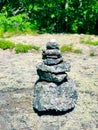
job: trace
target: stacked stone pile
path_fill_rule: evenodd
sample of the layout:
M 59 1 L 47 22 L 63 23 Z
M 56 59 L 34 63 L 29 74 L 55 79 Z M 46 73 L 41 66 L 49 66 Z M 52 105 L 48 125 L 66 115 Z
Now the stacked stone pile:
M 46 44 L 46 50 L 43 51 L 42 56 L 43 62 L 38 64 L 36 67 L 37 67 L 37 72 L 39 76 L 39 80 L 38 81 L 35 85 L 34 90 L 34 109 L 36 109 L 39 111 L 55 110 L 58 111 L 67 111 L 73 108 L 74 108 L 77 97 L 77 94 L 75 89 L 75 85 L 73 81 L 68 77 L 67 72 L 70 71 L 70 67 L 71 67 L 69 63 L 68 62 L 64 62 L 58 45 L 55 41 L 51 41 Z

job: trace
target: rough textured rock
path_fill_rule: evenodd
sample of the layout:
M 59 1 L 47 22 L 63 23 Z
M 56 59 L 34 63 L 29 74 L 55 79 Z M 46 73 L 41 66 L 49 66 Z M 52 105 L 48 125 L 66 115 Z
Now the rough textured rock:
M 49 57 L 54 57 L 58 58 L 61 57 L 61 53 L 60 50 L 54 49 L 50 49 L 42 52 L 44 53 L 42 54 L 44 58 L 45 56 L 46 58 Z
M 46 51 L 44 50 L 42 54 L 44 59 L 42 63 L 37 64 L 37 73 L 39 77 L 39 79 L 35 85 L 34 90 L 34 102 L 33 106 L 35 110 L 40 111 L 59 111 L 59 112 L 63 111 L 67 111 L 73 108 L 74 108 L 76 100 L 77 100 L 77 94 L 75 89 L 75 85 L 73 81 L 69 79 L 67 74 L 66 72 L 70 71 L 70 67 L 71 67 L 69 63 L 67 62 L 62 61 L 62 59 L 61 53 L 59 50 L 58 44 L 52 41 L 46 44 Z M 58 59 L 54 59 L 54 57 L 56 58 Z M 48 60 L 51 58 L 52 60 Z M 49 56 L 50 58 L 48 58 Z M 59 58 L 60 56 L 61 58 Z M 46 65 L 45 63 L 46 61 Z M 51 65 L 52 64 L 54 65 Z
M 56 42 L 52 41 L 51 43 L 51 41 L 47 43 L 46 46 L 47 49 L 59 49 L 59 46 Z
M 44 59 L 43 63 L 44 61 L 44 64 L 49 65 L 55 65 L 60 63 L 63 62 L 63 58 L 61 57 L 62 58 L 54 59 L 50 58 Z
M 71 79 L 67 79 L 69 80 L 66 82 L 61 83 L 63 84 L 58 85 L 54 83 L 50 82 L 50 83 L 42 81 L 43 82 L 39 81 L 35 86 L 34 91 L 34 98 L 35 96 L 34 103 L 34 108 L 38 110 L 39 111 L 53 110 L 60 111 L 66 111 L 71 109 L 74 108 L 77 98 L 77 94 L 75 89 L 75 85 Z
M 64 73 L 60 74 L 55 74 L 43 71 L 39 70 L 37 70 L 37 72 L 39 76 L 40 79 L 46 81 L 54 82 L 59 83 L 63 81 L 64 80 L 66 80 L 67 74 Z
M 60 73 L 69 72 L 71 67 L 69 63 L 70 62 L 64 62 L 60 64 L 51 66 L 49 66 L 45 65 L 42 61 L 42 63 L 38 63 L 36 67 L 37 67 L 37 70 L 40 70 L 44 72 L 45 70 L 45 72 L 49 72 L 57 74 Z

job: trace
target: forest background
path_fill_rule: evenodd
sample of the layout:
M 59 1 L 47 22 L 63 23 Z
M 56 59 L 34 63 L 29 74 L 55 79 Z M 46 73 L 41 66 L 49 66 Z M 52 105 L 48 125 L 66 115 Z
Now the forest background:
M 16 0 L 18 1 L 10 0 L 0 0 L 0 36 L 3 36 L 4 33 L 9 32 L 20 33 L 18 32 L 26 33 L 24 32 L 33 33 L 77 33 L 82 34 L 80 33 L 87 34 L 93 34 L 97 35 L 98 33 L 98 1 L 96 0 Z

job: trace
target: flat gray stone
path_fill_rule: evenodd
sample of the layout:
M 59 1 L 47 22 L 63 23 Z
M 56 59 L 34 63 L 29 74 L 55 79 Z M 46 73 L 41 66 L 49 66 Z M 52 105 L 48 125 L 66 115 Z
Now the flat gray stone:
M 47 72 L 44 71 L 44 72 L 40 70 L 37 70 L 38 76 L 39 74 L 39 79 L 41 80 L 53 82 L 59 83 L 65 80 L 66 80 L 67 74 L 63 73 L 64 74 L 55 74 Z
M 50 56 L 56 56 L 60 57 L 61 55 L 61 54 L 60 50 L 56 49 L 50 49 L 45 51 L 44 50 L 43 55 Z
M 42 59 L 53 58 L 51 59 L 56 59 L 62 57 L 60 50 L 56 49 L 51 49 L 47 50 L 44 50 L 42 54 Z
M 67 62 L 63 62 L 60 64 L 55 65 L 51 66 L 46 65 L 42 62 L 43 63 L 38 63 L 36 67 L 38 71 L 39 70 L 40 70 L 44 72 L 44 71 L 47 72 L 58 74 L 59 73 L 69 72 L 71 67 L 69 63 Z
M 50 55 L 51 56 L 47 55 L 42 55 L 42 58 L 43 60 L 48 58 L 57 59 L 61 57 L 62 56 Z
M 61 57 L 62 58 L 54 59 L 50 58 L 44 59 L 43 63 L 44 61 L 44 64 L 49 65 L 56 65 L 62 62 L 63 62 L 63 58 Z
M 58 111 L 67 111 L 75 107 L 75 105 L 77 98 L 77 93 L 75 89 L 75 85 L 73 81 L 70 79 L 68 79 L 68 82 L 65 82 L 60 85 L 58 85 L 54 83 L 50 82 L 51 83 L 42 81 L 40 81 L 35 85 L 34 90 L 34 98 L 33 105 L 34 109 L 38 110 L 39 111 L 55 110 Z
M 59 49 L 59 45 L 55 42 L 48 42 L 46 45 L 46 49 Z

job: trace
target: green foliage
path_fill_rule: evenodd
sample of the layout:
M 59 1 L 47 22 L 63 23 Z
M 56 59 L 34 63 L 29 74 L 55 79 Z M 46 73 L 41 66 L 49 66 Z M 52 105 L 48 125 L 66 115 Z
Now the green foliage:
M 0 48 L 4 50 L 9 49 L 13 49 L 15 46 L 16 45 L 12 42 L 3 40 L 0 40 Z
M 81 1 L 77 0 L 72 0 L 74 1 L 68 1 L 68 7 L 67 11 L 68 15 L 68 23 L 69 21 L 68 26 L 68 31 L 77 33 L 77 32 L 80 33 L 84 33 L 89 34 L 98 33 L 98 23 L 97 25 L 98 19 L 98 1 L 96 0 L 84 0 L 86 1 L 80 0 Z
M 31 49 L 39 50 L 41 48 L 37 46 L 27 45 L 26 45 L 19 43 L 18 44 L 17 43 L 15 47 L 15 51 L 18 55 L 18 53 L 25 53 L 29 51 L 27 50 L 33 50 Z
M 36 50 L 40 50 L 40 47 L 38 46 L 32 46 L 32 49 Z
M 35 46 L 27 44 L 25 45 L 21 43 L 19 43 L 15 45 L 13 42 L 4 40 L 0 40 L 0 48 L 4 50 L 9 49 L 14 49 L 15 47 L 15 51 L 18 55 L 18 53 L 25 53 L 29 51 L 27 50 L 33 50 L 31 49 L 38 50 L 41 48 L 39 46 Z
M 0 36 L 3 36 L 4 32 L 12 32 L 17 33 L 22 32 L 23 33 L 28 32 L 28 33 L 32 32 L 32 29 L 34 33 L 34 30 L 37 30 L 35 26 L 36 25 L 31 24 L 31 22 L 27 21 L 27 17 L 26 14 L 19 14 L 15 16 L 9 17 L 5 16 L 2 14 L 0 14 Z
M 34 4 L 34 19 L 38 19 L 37 20 L 39 31 L 43 32 L 47 32 L 46 31 L 51 33 L 54 32 L 62 32 L 79 33 L 87 33 L 93 34 L 91 33 L 96 33 L 98 34 L 98 14 L 98 1 L 96 0 L 84 0 L 86 1 L 79 0 L 65 0 L 58 0 L 54 1 L 50 0 L 48 1 L 44 0 L 40 2 L 37 0 L 36 0 Z M 40 15 L 37 14 L 39 13 Z
M 0 30 L 0 37 L 3 37 L 4 33 L 4 28 L 1 27 Z
M 0 13 L 1 11 L 0 18 L 0 33 L 2 37 L 3 32 L 10 31 L 23 31 L 21 32 L 36 30 L 40 33 L 48 32 L 49 33 L 59 33 L 63 32 L 72 33 L 77 33 L 94 34 L 98 34 L 98 0 L 55 0 L 57 1 L 49 0 L 40 0 L 42 1 L 36 0 L 19 0 L 15 1 L 11 0 L 2 0 L 0 4 Z
M 73 49 L 72 45 L 62 45 L 60 49 L 60 50 L 62 53 L 67 52 L 72 52 L 73 50 Z
M 4 30 L 5 32 L 4 26 L 6 22 L 6 17 L 2 14 L 0 12 L 0 36 L 2 37 L 4 33 Z
M 82 54 L 82 50 L 80 49 L 74 49 L 73 52 L 76 53 Z
M 97 46 L 98 45 L 98 41 L 92 41 L 89 39 L 84 42 L 87 44 Z
M 72 44 L 68 45 L 62 45 L 60 49 L 60 50 L 62 53 L 67 52 L 80 53 L 81 55 L 82 51 L 81 49 L 74 49 L 72 45 Z
M 20 43 L 18 43 L 17 45 L 16 43 L 15 50 L 17 54 L 21 52 L 22 53 L 24 53 L 29 52 L 27 51 L 32 49 L 32 46 L 30 45 L 24 45 Z
M 80 39 L 80 43 L 84 43 L 85 44 L 97 46 L 98 45 L 98 41 L 93 41 L 90 39 Z

